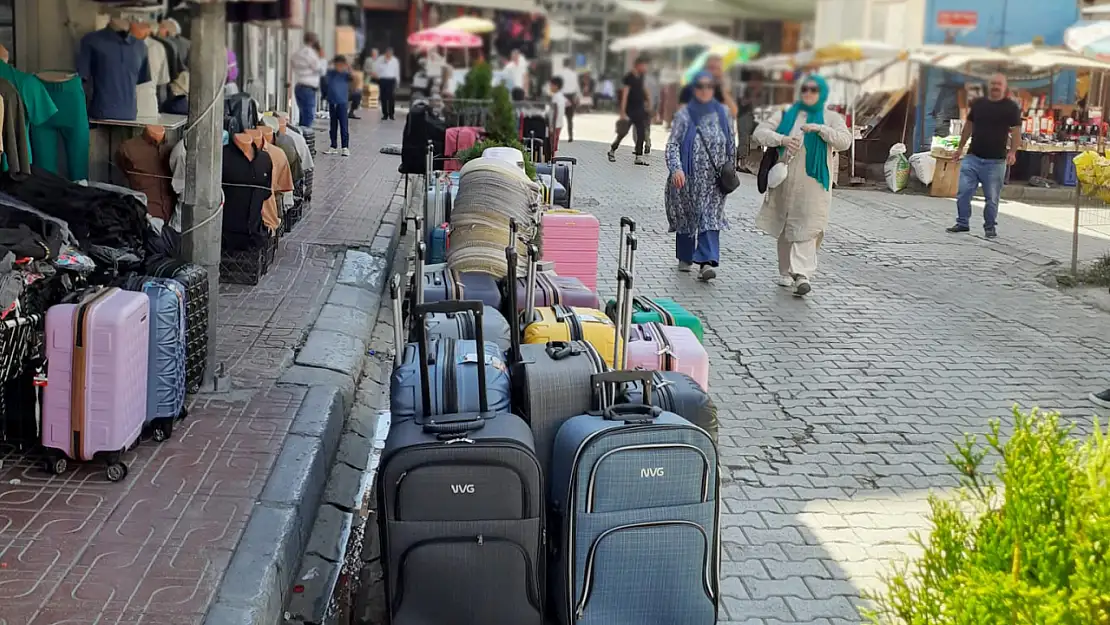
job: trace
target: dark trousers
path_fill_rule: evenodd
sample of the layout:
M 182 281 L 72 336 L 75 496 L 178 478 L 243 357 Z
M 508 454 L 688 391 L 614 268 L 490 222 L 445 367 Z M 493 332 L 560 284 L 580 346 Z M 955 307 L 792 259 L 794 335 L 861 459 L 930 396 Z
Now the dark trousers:
M 643 155 L 644 145 L 647 138 L 650 119 L 646 113 L 630 113 L 629 119 L 618 122 L 616 139 L 611 146 L 611 151 L 615 152 L 630 130 L 632 130 L 635 144 L 634 153 L 637 157 Z
M 339 104 L 330 104 L 329 108 L 330 124 L 330 133 L 331 147 L 334 149 L 338 147 L 337 142 L 337 133 L 341 135 L 342 147 L 349 148 L 349 130 L 348 107 L 347 103 L 341 103 Z
M 317 89 L 304 85 L 296 85 L 294 92 L 295 98 L 299 112 L 299 125 L 303 127 L 312 127 L 313 122 L 317 106 Z
M 360 107 L 362 96 L 361 91 L 357 93 L 352 93 L 350 97 L 350 115 L 354 115 L 355 113 Z
M 396 79 L 383 78 L 379 80 L 380 94 L 380 105 L 383 119 L 393 119 L 395 114 L 395 91 L 397 83 Z
M 568 137 L 568 141 L 573 141 L 574 137 L 574 118 L 579 95 L 572 95 L 568 100 L 565 111 L 566 121 L 566 128 Z

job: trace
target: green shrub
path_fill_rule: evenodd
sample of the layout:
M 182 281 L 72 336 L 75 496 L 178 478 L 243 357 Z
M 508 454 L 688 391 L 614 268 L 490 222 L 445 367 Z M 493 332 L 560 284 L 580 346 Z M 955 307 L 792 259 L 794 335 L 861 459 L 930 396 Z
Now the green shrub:
M 536 176 L 535 166 L 532 162 L 529 154 L 518 140 L 502 141 L 498 141 L 488 138 L 477 143 L 471 147 L 456 154 L 456 158 L 459 162 L 460 166 L 473 159 L 481 156 L 485 149 L 492 147 L 510 147 L 520 150 L 524 156 L 525 168 L 525 172 L 529 178 L 534 180 Z
M 501 145 L 508 145 L 507 141 L 518 141 L 518 128 L 516 115 L 513 108 L 509 91 L 504 85 L 499 85 L 492 90 L 492 104 L 486 119 L 485 129 L 488 137 L 493 140 L 503 142 Z
M 467 73 L 463 84 L 455 93 L 456 98 L 472 100 L 489 100 L 492 96 L 493 71 L 487 62 L 479 61 Z
M 930 496 L 932 532 L 927 540 L 916 537 L 925 554 L 887 578 L 885 592 L 867 597 L 877 606 L 865 614 L 872 624 L 891 625 L 1110 625 L 1110 436 L 1095 419 L 1094 432 L 1082 442 L 1071 435 L 1071 427 L 1059 424 L 1059 414 L 1034 411 L 1027 415 L 1014 408 L 1014 434 L 1003 443 L 999 421 L 992 420 L 985 447 L 968 435 L 948 461 L 962 474 L 957 498 L 949 501 Z M 993 478 L 986 475 L 983 464 L 992 450 L 1001 457 Z

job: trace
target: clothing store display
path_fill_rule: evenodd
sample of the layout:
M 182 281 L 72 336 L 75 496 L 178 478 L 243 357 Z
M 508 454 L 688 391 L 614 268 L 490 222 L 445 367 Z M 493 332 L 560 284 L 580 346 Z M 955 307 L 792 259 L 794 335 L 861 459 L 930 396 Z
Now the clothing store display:
M 294 126 L 290 124 L 283 136 L 287 137 L 295 143 L 297 152 L 300 158 L 302 169 L 306 174 L 314 170 L 314 161 L 312 152 L 304 135 Z
M 147 211 L 149 215 L 168 221 L 172 218 L 176 203 L 176 198 L 172 185 L 172 173 L 170 169 L 164 142 L 157 142 L 145 132 L 143 135 L 130 139 L 121 144 L 115 156 L 115 164 L 126 177 L 131 188 L 147 194 Z
M 246 130 L 255 128 L 260 117 L 258 105 L 249 94 L 241 93 L 225 99 L 224 113 L 225 117 L 224 129 L 233 134 L 240 133 Z
M 90 119 L 135 120 L 138 113 L 136 87 L 151 80 L 146 44 L 132 36 L 129 32 L 119 31 L 107 27 L 88 34 L 81 39 L 78 56 L 78 74 L 91 85 L 92 96 L 88 111 Z
M 283 150 L 289 163 L 293 181 L 302 180 L 304 175 L 304 169 L 300 154 L 297 149 L 296 141 L 290 137 L 288 132 L 281 132 L 275 131 L 274 144 Z
M 19 70 L 5 62 L 0 61 L 0 79 L 6 80 L 14 86 L 22 99 L 26 113 L 26 122 L 28 126 L 37 126 L 43 124 L 58 112 L 52 99 L 40 80 L 34 75 Z
M 290 164 L 287 156 L 281 148 L 267 140 L 264 146 L 266 153 L 270 156 L 272 163 L 272 174 L 271 181 L 272 195 L 263 202 L 262 211 L 262 218 L 265 225 L 272 231 L 276 231 L 281 222 L 281 216 L 283 210 L 279 211 L 279 201 L 284 201 L 284 194 L 289 194 L 290 205 L 294 187 Z
M 28 138 L 26 111 L 23 101 L 14 85 L 5 79 L 0 78 L 0 97 L 5 103 L 5 112 L 3 124 L 4 147 L 4 162 L 9 172 L 27 175 L 31 174 L 31 157 Z
M 84 186 L 67 180 L 35 166 L 31 175 L 18 181 L 0 175 L 0 190 L 42 212 L 65 221 L 79 242 L 82 251 L 88 251 L 97 245 L 130 251 L 141 251 L 147 223 L 146 209 L 133 197 Z
M 150 122 L 156 122 L 159 114 L 159 100 L 156 85 L 152 82 L 146 82 L 136 86 L 136 120 L 144 120 Z
M 73 181 L 88 178 L 90 137 L 85 95 L 79 75 L 63 72 L 42 72 L 38 76 L 58 111 L 44 123 L 34 126 L 31 135 L 31 144 L 37 166 L 56 174 L 60 172 L 60 160 L 64 155 L 67 177 Z
M 0 129 L 4 128 L 3 127 L 3 123 L 5 115 L 5 108 L 4 99 L 0 97 Z M 3 137 L 3 133 L 4 132 L 0 131 L 0 154 L 4 151 Z
M 223 181 L 224 199 L 222 249 L 226 251 L 240 251 L 261 248 L 268 236 L 263 229 L 262 210 L 264 201 L 272 195 L 272 183 L 273 161 L 266 152 L 251 146 L 247 148 L 251 153 L 250 157 L 233 141 L 223 149 Z
M 142 40 L 146 48 L 151 80 L 157 87 L 162 87 L 169 84 L 173 79 L 170 75 L 168 55 L 165 47 L 151 36 L 146 36 Z
M 186 68 L 181 58 L 177 47 L 168 38 L 160 36 L 152 36 L 151 39 L 161 45 L 165 53 L 165 57 L 167 62 L 167 68 L 171 81 L 177 78 Z

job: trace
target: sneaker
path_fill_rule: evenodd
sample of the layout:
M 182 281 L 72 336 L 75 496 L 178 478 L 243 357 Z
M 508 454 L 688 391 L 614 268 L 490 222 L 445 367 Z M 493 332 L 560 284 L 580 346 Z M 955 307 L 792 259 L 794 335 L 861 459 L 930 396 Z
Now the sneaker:
M 343 148 L 341 151 L 341 155 L 345 157 L 349 157 L 350 156 L 350 152 L 349 148 Z
M 794 295 L 799 297 L 804 296 L 811 292 L 812 287 L 807 277 L 803 275 L 797 275 L 794 281 Z
M 1089 396 L 1089 400 L 1096 405 L 1103 408 L 1110 409 L 1110 388 L 1101 392 L 1095 393 L 1091 393 Z
M 323 152 L 326 155 L 335 155 L 339 154 L 339 150 L 336 148 L 332 147 L 327 149 Z
M 349 119 L 355 120 L 359 120 L 362 118 L 357 115 L 353 113 L 350 113 L 349 115 Z
M 649 141 L 645 141 L 644 150 L 644 154 L 646 155 L 650 154 L 651 150 L 651 142 Z
M 998 236 L 997 231 L 994 227 L 989 229 L 985 229 L 984 234 L 985 238 L 990 239 L 996 238 Z
M 692 263 L 683 261 L 679 261 L 678 264 L 677 269 L 679 272 L 688 273 L 692 272 L 693 266 L 692 268 Z
M 607 153 L 607 157 L 609 161 L 610 162 L 616 162 L 616 159 L 615 152 L 611 150 Z
M 795 283 L 794 279 L 788 275 L 779 275 L 776 280 L 776 284 L 781 287 L 793 287 Z
M 709 265 L 702 265 L 697 277 L 698 280 L 705 282 L 711 281 L 717 277 L 717 273 L 715 268 Z
M 952 233 L 965 233 L 970 231 L 970 228 L 967 226 L 954 225 L 954 226 L 947 228 L 945 232 Z
M 642 157 L 637 156 L 635 160 L 635 165 L 643 166 L 647 166 L 650 164 Z

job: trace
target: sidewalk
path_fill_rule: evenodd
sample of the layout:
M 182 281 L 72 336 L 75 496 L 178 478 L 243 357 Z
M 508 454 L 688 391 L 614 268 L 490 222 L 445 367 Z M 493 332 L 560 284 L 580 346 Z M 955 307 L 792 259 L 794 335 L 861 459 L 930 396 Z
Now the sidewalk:
M 222 286 L 217 354 L 234 386 L 230 393 L 192 397 L 189 418 L 175 430 L 173 439 L 161 445 L 146 441 L 127 456 L 130 476 L 117 485 L 105 482 L 101 466 L 81 467 L 57 478 L 45 473 L 37 456 L 0 447 L 0 625 L 106 624 L 127 625 L 192 625 L 202 622 L 307 390 L 275 384 L 284 369 L 289 367 L 334 284 L 346 247 L 370 245 L 397 186 L 396 157 L 378 154 L 382 144 L 399 142 L 402 123 L 380 124 L 369 115 L 351 124 L 352 157 L 323 156 L 327 132 L 320 132 L 312 209 L 294 231 L 281 241 L 276 262 L 257 287 Z

